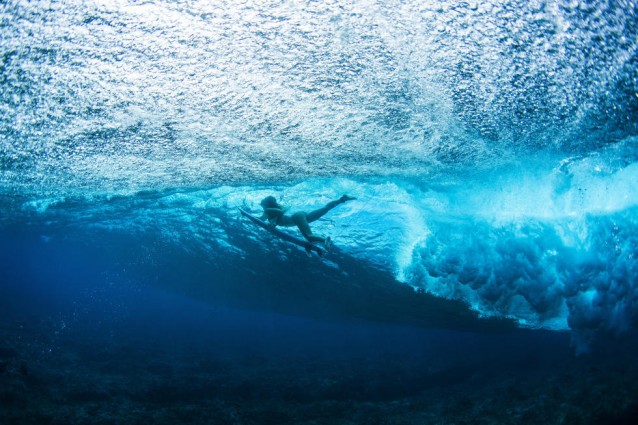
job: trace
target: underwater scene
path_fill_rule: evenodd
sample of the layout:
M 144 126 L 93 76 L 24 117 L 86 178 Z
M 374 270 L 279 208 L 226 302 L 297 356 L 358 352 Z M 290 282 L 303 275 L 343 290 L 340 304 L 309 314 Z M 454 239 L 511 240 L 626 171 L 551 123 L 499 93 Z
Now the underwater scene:
M 634 0 L 322 0 L 5 0 L 0 3 L 0 425 L 9 424 L 368 424 L 373 425 L 452 424 L 636 424 L 638 420 L 638 3 Z

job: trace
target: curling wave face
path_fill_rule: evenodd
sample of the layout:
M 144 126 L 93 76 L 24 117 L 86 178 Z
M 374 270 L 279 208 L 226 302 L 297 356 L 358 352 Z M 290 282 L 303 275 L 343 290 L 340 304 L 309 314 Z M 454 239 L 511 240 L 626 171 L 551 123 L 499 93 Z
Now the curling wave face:
M 147 192 L 131 196 L 84 200 L 55 198 L 24 202 L 13 215 L 38 223 L 47 222 L 52 233 L 74 227 L 89 234 L 95 230 L 142 236 L 152 234 L 180 250 L 225 266 L 232 275 L 232 263 L 247 256 L 247 239 L 274 258 L 287 257 L 295 249 L 241 220 L 238 207 L 260 212 L 259 201 L 276 190 L 283 205 L 305 210 L 316 208 L 346 192 L 359 199 L 341 206 L 313 225 L 314 233 L 332 236 L 341 256 L 322 262 L 338 270 L 343 256 L 356 259 L 370 268 L 393 274 L 395 280 L 439 297 L 461 301 L 484 317 L 512 319 L 524 327 L 574 331 L 575 342 L 584 350 L 597 333 L 621 334 L 637 325 L 638 277 L 638 191 L 634 183 L 638 177 L 636 164 L 613 171 L 598 167 L 608 161 L 587 159 L 568 161 L 552 169 L 543 162 L 521 174 L 520 169 L 502 170 L 472 181 L 471 176 L 437 187 L 405 180 L 330 178 L 273 186 L 228 186 L 185 191 Z M 359 276 L 345 276 L 351 284 L 366 285 Z M 273 273 L 289 273 L 288 269 Z

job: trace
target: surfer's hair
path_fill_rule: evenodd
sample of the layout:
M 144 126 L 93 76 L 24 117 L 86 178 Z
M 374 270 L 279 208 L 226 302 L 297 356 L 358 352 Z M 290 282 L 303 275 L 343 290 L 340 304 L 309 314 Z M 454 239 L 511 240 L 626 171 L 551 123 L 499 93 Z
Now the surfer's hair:
M 275 197 L 271 196 L 266 196 L 260 203 L 260 205 L 264 208 L 275 208 L 279 207 L 279 206 Z

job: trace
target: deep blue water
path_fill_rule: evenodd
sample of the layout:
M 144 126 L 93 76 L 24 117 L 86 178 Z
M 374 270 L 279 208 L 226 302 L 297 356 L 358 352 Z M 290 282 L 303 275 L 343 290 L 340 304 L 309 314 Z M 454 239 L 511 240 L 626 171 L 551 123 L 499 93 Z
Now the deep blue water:
M 638 334 L 638 5 L 634 1 L 388 2 L 345 2 L 73 1 L 34 2 L 10 0 L 0 7 L 0 423 L 431 424 L 630 424 L 638 414 Z M 292 211 L 316 209 L 346 193 L 356 197 L 311 225 L 315 234 L 332 236 L 335 247 L 324 259 L 275 238 L 239 215 L 239 207 L 260 214 L 259 200 L 271 194 Z

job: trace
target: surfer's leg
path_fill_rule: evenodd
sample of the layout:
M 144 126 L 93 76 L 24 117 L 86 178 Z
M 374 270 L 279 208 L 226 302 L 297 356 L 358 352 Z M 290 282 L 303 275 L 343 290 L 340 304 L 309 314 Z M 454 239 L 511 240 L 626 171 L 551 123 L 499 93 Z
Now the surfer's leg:
M 312 232 L 308 223 L 307 214 L 303 212 L 299 212 L 292 215 L 292 219 L 299 229 L 304 237 L 310 242 L 321 242 L 322 244 L 326 240 L 322 237 L 312 235 Z
M 340 199 L 332 201 L 327 204 L 323 207 L 306 214 L 306 219 L 308 223 L 315 221 L 320 218 L 324 215 L 329 211 L 337 206 L 342 203 L 344 203 L 349 200 L 353 200 L 354 198 L 347 195 L 343 195 Z

